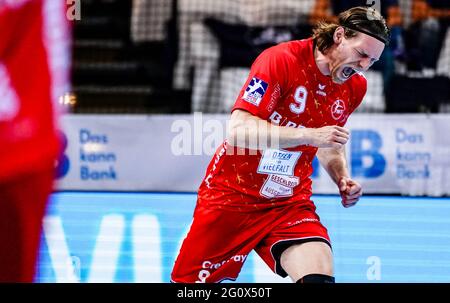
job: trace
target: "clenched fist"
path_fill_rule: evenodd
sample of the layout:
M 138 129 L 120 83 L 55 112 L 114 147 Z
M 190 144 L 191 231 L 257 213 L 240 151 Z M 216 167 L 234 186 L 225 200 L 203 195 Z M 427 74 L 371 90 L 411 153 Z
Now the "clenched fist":
M 349 138 L 350 134 L 348 130 L 342 127 L 334 125 L 336 126 L 327 126 L 319 128 L 306 128 L 302 129 L 305 133 L 305 142 L 309 145 L 321 148 L 340 148 L 347 143 Z
M 346 208 L 353 206 L 357 203 L 359 199 L 362 195 L 362 189 L 361 185 L 357 182 L 347 177 L 342 177 L 339 181 L 339 185 L 338 183 L 340 194 L 342 199 L 341 201 L 342 205 Z

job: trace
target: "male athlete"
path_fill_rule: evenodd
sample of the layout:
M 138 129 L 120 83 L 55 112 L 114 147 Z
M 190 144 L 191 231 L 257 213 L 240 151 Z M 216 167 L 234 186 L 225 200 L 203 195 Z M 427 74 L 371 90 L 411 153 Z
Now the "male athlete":
M 310 39 L 286 42 L 265 50 L 254 62 L 247 80 L 237 99 L 232 112 L 228 137 L 218 149 L 207 170 L 206 175 L 200 187 L 193 222 L 175 263 L 171 278 L 173 282 L 218 282 L 228 279 L 235 280 L 248 254 L 254 249 L 273 271 L 283 277 L 289 276 L 293 281 L 301 283 L 334 283 L 331 243 L 326 229 L 321 223 L 314 204 L 310 199 L 312 193 L 311 186 L 312 162 L 315 154 L 338 187 L 344 207 L 354 206 L 362 194 L 361 185 L 350 178 L 347 167 L 344 147 L 349 138 L 349 131 L 343 127 L 349 116 L 360 104 L 366 92 L 367 84 L 362 74 L 380 57 L 389 38 L 389 31 L 383 18 L 377 11 L 363 7 L 356 7 L 340 14 L 338 24 L 319 23 Z M 257 148 L 262 143 L 257 140 L 263 129 L 254 125 L 262 125 L 272 133 L 278 134 L 278 145 L 266 141 L 268 148 Z
M 59 149 L 59 142 L 56 130 L 55 99 L 67 91 L 69 75 L 69 25 L 66 16 L 66 6 L 64 1 L 46 0 L 0 0 L 0 244 L 0 282 L 33 282 L 41 232 L 42 219 L 44 215 L 49 195 L 52 189 L 56 161 Z

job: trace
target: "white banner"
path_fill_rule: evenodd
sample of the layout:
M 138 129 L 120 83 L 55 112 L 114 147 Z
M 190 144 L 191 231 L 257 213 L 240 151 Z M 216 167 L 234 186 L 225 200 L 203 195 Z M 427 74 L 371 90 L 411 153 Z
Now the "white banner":
M 198 113 L 191 115 L 65 115 L 62 120 L 63 132 L 68 142 L 59 164 L 60 177 L 56 188 L 60 190 L 165 191 L 191 192 L 196 191 L 201 182 L 208 164 L 217 148 L 223 140 L 229 115 L 203 115 Z M 351 138 L 347 145 L 347 153 L 351 175 L 363 185 L 365 193 L 377 193 L 439 196 L 450 195 L 450 115 L 431 115 L 411 114 L 407 115 L 355 114 L 349 119 L 347 126 L 351 132 Z M 337 193 L 337 189 L 323 169 L 314 161 L 315 171 L 313 175 L 313 188 L 315 193 L 333 194 Z

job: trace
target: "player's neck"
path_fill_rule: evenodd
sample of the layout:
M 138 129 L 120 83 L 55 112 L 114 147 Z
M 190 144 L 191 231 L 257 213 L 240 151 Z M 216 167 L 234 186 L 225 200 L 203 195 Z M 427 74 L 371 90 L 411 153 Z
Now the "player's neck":
M 316 47 L 315 46 L 314 53 L 314 58 L 317 66 L 319 70 L 322 74 L 326 76 L 330 75 L 329 60 L 329 58 L 325 55 Z

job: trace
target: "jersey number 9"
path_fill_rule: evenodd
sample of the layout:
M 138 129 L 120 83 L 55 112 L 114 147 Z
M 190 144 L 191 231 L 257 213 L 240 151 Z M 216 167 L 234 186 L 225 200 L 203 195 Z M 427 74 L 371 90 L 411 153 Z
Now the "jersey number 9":
M 299 86 L 296 90 L 294 96 L 295 103 L 291 103 L 289 106 L 290 110 L 295 114 L 300 114 L 304 112 L 305 110 L 307 97 L 308 93 L 306 88 L 303 86 Z

